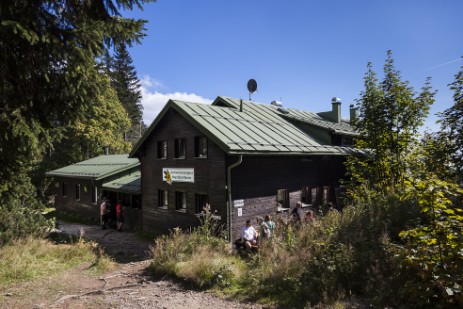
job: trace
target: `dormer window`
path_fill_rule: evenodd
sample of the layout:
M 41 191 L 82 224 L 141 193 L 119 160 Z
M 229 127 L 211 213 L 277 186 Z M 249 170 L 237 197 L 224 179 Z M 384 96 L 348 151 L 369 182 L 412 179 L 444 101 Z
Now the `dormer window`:
M 353 137 L 345 136 L 343 136 L 342 139 L 342 146 L 353 146 L 354 144 Z

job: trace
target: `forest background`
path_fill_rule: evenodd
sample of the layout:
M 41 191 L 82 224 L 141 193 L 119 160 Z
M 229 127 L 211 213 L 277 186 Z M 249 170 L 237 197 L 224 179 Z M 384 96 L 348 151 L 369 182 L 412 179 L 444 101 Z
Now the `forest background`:
M 158 239 L 153 266 L 154 272 L 187 278 L 203 287 L 234 288 L 236 293 L 249 294 L 278 303 L 287 302 L 291 305 L 330 302 L 353 295 L 367 297 L 380 304 L 404 305 L 422 307 L 457 307 L 463 305 L 461 290 L 463 267 L 463 214 L 461 204 L 463 132 L 463 65 L 449 86 L 453 94 L 453 106 L 441 113 L 440 131 L 421 134 L 419 130 L 427 116 L 435 95 L 429 78 L 418 92 L 401 79 L 400 71 L 395 68 L 392 53 L 388 51 L 383 70 L 383 77 L 379 79 L 369 63 L 364 78 L 364 88 L 357 101 L 361 117 L 355 124 L 361 135 L 355 146 L 366 150 L 366 156 L 349 158 L 347 165 L 348 169 L 346 207 L 342 214 L 321 216 L 316 225 L 297 230 L 285 228 L 278 231 L 272 246 L 262 250 L 257 259 L 238 259 L 220 245 L 224 240 L 210 235 L 207 226 L 189 236 L 176 234 Z M 54 223 L 43 214 L 50 205 L 49 182 L 43 175 L 47 171 L 101 154 L 109 146 L 113 153 L 127 153 L 143 132 L 140 84 L 126 47 L 140 42 L 144 35 L 143 30 L 144 21 L 120 17 L 119 9 L 131 10 L 152 0 L 79 1 L 54 0 L 19 1 L 7 0 L 1 2 L 0 57 L 0 127 L 0 246 L 6 246 L 16 239 L 32 235 L 42 237 Z M 194 260 L 215 265 L 205 278 L 203 268 L 190 266 Z M 193 248 L 189 237 L 199 237 L 198 246 Z M 243 284 L 243 273 L 254 278 L 247 284 Z

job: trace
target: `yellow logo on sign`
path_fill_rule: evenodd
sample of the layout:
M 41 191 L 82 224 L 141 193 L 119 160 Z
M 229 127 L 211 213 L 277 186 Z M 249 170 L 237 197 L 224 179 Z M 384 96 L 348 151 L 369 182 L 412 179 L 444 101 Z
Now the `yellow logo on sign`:
M 171 184 L 172 182 L 172 178 L 171 174 L 169 170 L 165 170 L 164 172 L 164 176 L 165 180 L 168 184 Z

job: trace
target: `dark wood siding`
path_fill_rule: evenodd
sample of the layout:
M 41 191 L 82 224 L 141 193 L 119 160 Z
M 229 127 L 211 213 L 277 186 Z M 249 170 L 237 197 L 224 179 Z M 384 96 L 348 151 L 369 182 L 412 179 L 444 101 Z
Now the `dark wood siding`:
M 100 211 L 99 207 L 102 196 L 104 195 L 111 200 L 111 205 L 115 207 L 117 200 L 117 192 L 104 190 L 102 188 L 103 183 L 111 181 L 136 171 L 140 168 L 138 167 L 134 167 L 129 170 L 115 174 L 102 180 L 94 181 L 90 179 L 81 178 L 59 177 L 55 176 L 53 181 L 55 185 L 55 206 L 58 211 L 64 212 L 85 217 L 86 219 L 90 219 L 96 222 L 100 222 Z M 128 219 L 125 225 L 125 229 L 134 229 L 141 230 L 142 216 L 142 209 L 133 209 L 127 208 L 126 215 Z M 92 203 L 92 186 L 96 187 L 97 191 L 97 200 Z M 80 184 L 80 199 L 76 200 L 76 185 Z M 63 188 L 62 187 L 63 183 L 66 184 L 67 190 L 67 196 L 62 196 Z
M 79 215 L 99 221 L 100 219 L 98 201 L 92 204 L 92 186 L 94 185 L 90 180 L 82 179 L 75 179 L 64 177 L 54 177 L 55 187 L 55 206 L 57 210 L 77 215 Z M 80 199 L 76 200 L 76 185 L 80 184 Z M 65 182 L 67 189 L 67 195 L 63 197 L 62 190 L 62 186 Z M 98 192 L 101 193 L 100 189 L 101 185 L 98 185 Z
M 286 189 L 289 196 L 289 207 L 293 208 L 297 202 L 301 200 L 301 191 L 302 187 L 319 188 L 329 185 L 330 189 L 329 201 L 334 201 L 333 189 L 339 185 L 339 181 L 345 173 L 344 163 L 345 157 L 327 156 L 323 157 L 279 156 L 244 156 L 241 164 L 232 170 L 232 200 L 244 200 L 242 211 L 242 216 L 238 217 L 236 208 L 234 208 L 233 223 L 234 238 L 239 237 L 240 228 L 244 225 L 246 220 L 250 219 L 255 223 L 255 216 L 276 215 L 277 207 L 276 197 L 278 189 Z M 228 159 L 229 164 L 236 161 L 235 157 Z
M 195 213 L 195 194 L 207 194 L 212 210 L 221 217 L 222 221 L 226 223 L 226 194 L 225 183 L 226 179 L 225 154 L 209 139 L 207 158 L 195 158 L 195 137 L 204 136 L 200 131 L 175 111 L 171 108 L 164 116 L 150 136 L 145 140 L 140 159 L 142 166 L 141 172 L 142 180 L 143 229 L 147 231 L 164 233 L 175 227 L 185 228 L 198 225 L 199 221 Z M 162 168 L 194 168 L 194 183 L 180 182 L 174 182 L 170 185 L 162 179 Z M 186 159 L 174 159 L 174 140 L 178 138 L 186 138 Z M 181 191 L 186 193 L 186 199 L 187 207 L 185 212 L 175 210 L 175 191 Z M 157 146 L 159 140 L 166 140 L 168 146 L 167 159 L 157 159 Z M 168 209 L 158 208 L 158 190 L 168 190 Z

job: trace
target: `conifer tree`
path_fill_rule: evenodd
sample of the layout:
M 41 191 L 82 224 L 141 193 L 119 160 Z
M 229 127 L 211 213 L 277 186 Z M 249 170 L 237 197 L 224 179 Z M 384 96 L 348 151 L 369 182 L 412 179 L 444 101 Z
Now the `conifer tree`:
M 0 207 L 7 209 L 20 205 L 25 208 L 16 212 L 26 214 L 35 199 L 31 188 L 30 173 L 53 142 L 54 132 L 84 117 L 87 108 L 94 103 L 94 99 L 104 90 L 98 80 L 100 75 L 95 59 L 102 56 L 104 51 L 115 45 L 138 43 L 143 36 L 144 21 L 121 18 L 118 8 L 129 10 L 154 0 L 102 0 L 82 1 L 60 0 L 33 0 L 29 1 L 3 0 L 0 4 L 0 125 L 2 132 L 0 136 Z M 15 225 L 18 230 L 22 226 Z
M 441 130 L 447 134 L 452 146 L 452 150 L 451 155 L 455 170 L 454 171 L 460 181 L 463 180 L 462 171 L 463 173 L 463 56 L 462 59 L 462 64 L 459 72 L 455 76 L 455 80 L 449 85 L 451 90 L 453 91 L 453 106 L 441 113 L 443 118 L 441 121 L 442 126 Z
M 142 116 L 143 107 L 141 103 L 141 84 L 139 80 L 131 57 L 125 44 L 121 44 L 116 47 L 114 57 L 109 61 L 110 67 L 111 85 L 116 91 L 118 97 L 125 109 L 132 123 L 131 127 L 126 133 L 126 140 L 134 144 L 139 138 L 141 134 Z

